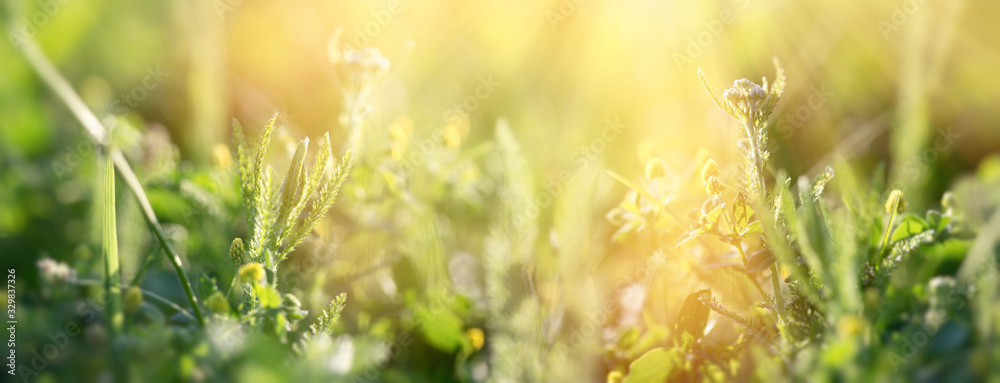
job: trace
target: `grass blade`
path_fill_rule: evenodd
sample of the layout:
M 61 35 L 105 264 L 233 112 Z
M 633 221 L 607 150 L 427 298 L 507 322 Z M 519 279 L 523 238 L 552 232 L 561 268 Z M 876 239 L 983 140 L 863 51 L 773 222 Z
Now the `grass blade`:
M 122 313 L 121 290 L 120 284 L 121 276 L 118 255 L 115 207 L 115 183 L 114 166 L 111 156 L 106 156 L 106 170 L 105 175 L 103 237 L 104 266 L 105 272 L 104 280 L 107 297 L 107 310 L 111 331 L 113 335 L 121 334 L 124 318 Z

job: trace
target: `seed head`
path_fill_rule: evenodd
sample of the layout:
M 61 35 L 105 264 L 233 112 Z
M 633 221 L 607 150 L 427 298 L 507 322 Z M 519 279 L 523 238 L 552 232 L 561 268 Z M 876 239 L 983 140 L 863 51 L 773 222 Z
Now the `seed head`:
M 263 267 L 260 263 L 256 262 L 252 262 L 245 265 L 240 268 L 238 272 L 239 281 L 242 283 L 251 283 L 261 281 L 265 278 L 265 271 Z
M 709 177 L 717 177 L 719 174 L 719 170 L 717 164 L 713 159 L 709 158 L 704 165 L 702 170 L 701 175 L 703 182 L 708 182 Z
M 220 292 L 216 290 L 207 300 L 207 305 L 209 309 L 213 312 L 222 314 L 229 312 L 230 308 L 229 302 L 224 295 Z
M 124 298 L 124 310 L 129 313 L 135 312 L 143 302 L 143 296 L 142 292 L 140 288 L 136 286 L 131 286 L 127 291 Z
M 645 176 L 648 180 L 652 180 L 664 177 L 666 173 L 664 166 L 662 162 L 659 158 L 654 157 L 648 160 L 645 167 Z
M 891 192 L 886 202 L 885 208 L 887 213 L 891 214 L 894 213 L 892 208 L 896 207 L 895 213 L 901 213 L 905 210 L 906 206 L 906 202 L 901 190 L 896 189 Z
M 238 266 L 243 263 L 244 246 L 241 238 L 235 238 L 232 242 L 229 251 L 229 258 L 234 264 Z
M 708 179 L 705 183 L 706 192 L 711 195 L 720 195 L 725 188 L 725 184 L 721 182 L 718 178 L 713 176 Z
M 701 175 L 706 192 L 711 195 L 719 195 L 724 190 L 725 186 L 719 178 L 718 179 L 719 171 L 718 167 L 714 159 L 709 158 L 702 169 Z
M 767 78 L 763 79 L 763 84 L 759 85 L 747 79 L 741 79 L 734 81 L 733 87 L 724 91 L 721 99 L 716 95 L 701 70 L 699 70 L 699 76 L 706 90 L 718 106 L 729 115 L 743 123 L 747 137 L 754 137 L 759 134 L 750 129 L 763 130 L 763 124 L 772 112 L 783 92 L 785 80 L 784 71 L 776 58 L 774 64 L 776 68 L 776 77 L 774 83 L 768 85 Z

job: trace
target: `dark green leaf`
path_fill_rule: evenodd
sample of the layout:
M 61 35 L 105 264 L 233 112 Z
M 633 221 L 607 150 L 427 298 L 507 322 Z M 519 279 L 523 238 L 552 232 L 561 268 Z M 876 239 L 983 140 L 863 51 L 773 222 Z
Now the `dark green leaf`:
M 774 255 L 770 249 L 762 249 L 751 254 L 748 258 L 746 268 L 747 273 L 754 273 L 762 271 L 771 266 L 776 260 Z
M 696 339 L 699 339 L 703 334 L 706 326 L 709 313 L 709 308 L 704 305 L 699 299 L 700 297 L 711 298 L 711 291 L 708 289 L 693 292 L 687 296 L 679 312 L 674 334 L 675 338 L 679 340 L 686 332 Z
M 926 215 L 926 221 L 929 228 L 934 230 L 938 233 L 944 231 L 947 226 L 951 223 L 953 217 L 947 216 L 943 216 L 940 212 L 933 210 L 929 210 Z

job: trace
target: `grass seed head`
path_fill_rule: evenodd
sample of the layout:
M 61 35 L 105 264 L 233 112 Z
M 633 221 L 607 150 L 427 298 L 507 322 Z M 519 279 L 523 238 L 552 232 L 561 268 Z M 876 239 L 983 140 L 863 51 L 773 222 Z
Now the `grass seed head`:
M 241 238 L 235 238 L 232 242 L 229 251 L 229 258 L 234 264 L 238 266 L 243 263 L 244 245 Z

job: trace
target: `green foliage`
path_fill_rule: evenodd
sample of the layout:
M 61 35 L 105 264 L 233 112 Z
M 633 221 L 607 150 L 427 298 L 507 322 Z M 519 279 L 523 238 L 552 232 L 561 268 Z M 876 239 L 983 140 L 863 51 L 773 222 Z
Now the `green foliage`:
M 642 356 L 614 353 L 629 362 L 627 380 L 659 381 L 697 376 L 705 380 L 729 380 L 745 376 L 748 362 L 760 369 L 772 367 L 796 379 L 812 377 L 818 371 L 837 378 L 860 377 L 857 367 L 874 373 L 888 366 L 902 370 L 905 361 L 949 347 L 956 351 L 970 330 L 956 316 L 955 307 L 964 307 L 964 291 L 943 288 L 951 285 L 940 272 L 954 273 L 957 268 L 944 269 L 952 252 L 961 252 L 963 223 L 955 209 L 908 215 L 904 195 L 899 189 L 881 196 L 870 192 L 845 162 L 828 168 L 814 177 L 800 176 L 795 183 L 783 170 L 774 173 L 774 188 L 765 188 L 766 120 L 784 85 L 784 76 L 779 67 L 778 81 L 770 88 L 739 80 L 723 99 L 716 97 L 702 74 L 702 81 L 720 108 L 744 124 L 745 137 L 738 146 L 738 190 L 728 190 L 715 160 L 706 160 L 700 176 L 707 198 L 691 211 L 686 229 L 676 225 L 651 225 L 656 216 L 641 209 L 645 202 L 657 210 L 668 208 L 643 187 L 609 171 L 613 177 L 632 189 L 622 203 L 607 216 L 624 231 L 635 232 L 637 228 L 654 228 L 655 236 L 680 232 L 675 248 L 683 253 L 700 254 L 704 261 L 689 256 L 698 280 L 744 308 L 734 311 L 703 289 L 689 294 L 678 312 L 673 334 L 674 347 L 655 349 Z M 729 289 L 716 287 L 720 278 L 728 279 L 743 274 L 742 284 L 755 293 L 728 296 Z M 705 326 L 712 311 L 737 327 L 731 327 Z M 912 346 L 915 335 L 934 339 L 927 351 Z M 712 256 L 721 245 L 732 247 L 739 256 Z M 953 194 L 947 194 L 942 205 L 959 206 Z M 742 296 L 760 299 L 754 306 L 746 307 Z M 632 330 L 628 339 L 641 339 L 649 334 Z M 770 292 L 760 287 L 764 277 L 771 280 Z M 614 348 L 625 350 L 635 342 L 620 342 Z M 651 317 L 645 316 L 642 324 L 652 326 Z M 914 350 L 903 358 L 898 350 Z M 908 377 L 916 366 L 906 365 Z M 829 198 L 832 189 L 839 200 Z M 944 303 L 949 293 L 953 303 Z
M 672 369 L 680 364 L 682 355 L 677 349 L 670 349 L 658 348 L 649 351 L 634 361 L 629 367 L 629 374 L 624 378 L 623 383 L 630 383 L 657 382 L 667 381 L 671 375 Z
M 353 165 L 352 151 L 348 150 L 330 176 L 326 171 L 332 153 L 328 134 L 324 136 L 311 170 L 305 166 L 306 156 L 309 140 L 305 139 L 299 143 L 280 186 L 274 190 L 272 179 L 274 171 L 264 163 L 277 115 L 275 113 L 265 126 L 255 151 L 249 150 L 240 124 L 234 120 L 234 138 L 239 166 L 241 191 L 247 212 L 249 238 L 248 259 L 263 263 L 272 270 L 303 242 L 305 238 L 326 214 L 332 206 Z M 309 214 L 301 222 L 299 218 L 309 204 Z
M 65 184 L 51 185 L 20 152 L 0 154 L 4 199 L 16 190 L 18 209 L 0 209 L 0 228 L 21 225 L 57 238 L 77 238 L 36 249 L 0 232 L 0 246 L 15 241 L 16 254 L 50 254 L 17 278 L 29 287 L 21 297 L 19 343 L 36 350 L 54 340 L 50 334 L 69 320 L 80 328 L 37 380 L 95 380 L 112 372 L 119 381 L 587 381 L 606 374 L 608 382 L 791 380 L 795 381 L 984 380 L 997 349 L 992 339 L 997 320 L 996 242 L 1000 232 L 998 160 L 984 161 L 980 173 L 955 184 L 936 210 L 902 197 L 931 190 L 885 190 L 884 167 L 870 172 L 867 158 L 849 163 L 832 155 L 804 174 L 774 168 L 768 158 L 778 150 L 767 137 L 786 83 L 780 64 L 773 84 L 739 80 L 719 97 L 698 72 L 714 102 L 741 125 L 738 140 L 719 153 L 700 152 L 692 159 L 659 150 L 645 138 L 635 152 L 606 146 L 573 159 L 571 171 L 550 173 L 530 161 L 559 162 L 538 147 L 558 149 L 584 136 L 574 132 L 550 144 L 523 115 L 511 116 L 525 129 L 513 129 L 502 119 L 491 133 L 476 129 L 494 112 L 476 89 L 477 112 L 461 103 L 446 112 L 444 127 L 418 110 L 407 116 L 396 104 L 373 105 L 382 92 L 397 98 L 398 82 L 381 92 L 377 85 L 390 77 L 388 62 L 376 48 L 342 45 L 337 36 L 331 44 L 332 75 L 343 90 L 340 130 L 325 134 L 310 154 L 310 139 L 295 139 L 287 132 L 310 129 L 271 117 L 255 139 L 233 120 L 234 162 L 224 144 L 216 144 L 213 165 L 179 154 L 165 130 L 141 121 L 142 108 L 116 118 L 124 125 L 111 137 L 104 176 L 89 156 Z M 86 102 L 66 95 L 70 82 L 54 86 L 76 114 L 87 105 L 100 109 L 100 80 L 74 81 L 87 91 Z M 630 178 L 604 168 L 602 161 L 634 157 L 649 161 Z M 114 200 L 115 170 L 136 198 Z M 199 121 L 214 121 L 201 114 L 212 106 L 194 106 Z M 69 221 L 50 234 L 46 226 L 59 219 Z M 32 131 L 16 129 L 19 143 Z M 274 147 L 287 148 L 288 156 L 276 155 Z M 39 70 L 48 83 L 53 70 Z M 604 221 L 594 212 L 609 208 Z
M 342 293 L 332 300 L 327 308 L 321 311 L 315 323 L 310 325 L 309 332 L 312 335 L 316 335 L 322 333 L 332 334 L 335 326 L 336 326 L 346 305 L 347 293 Z

